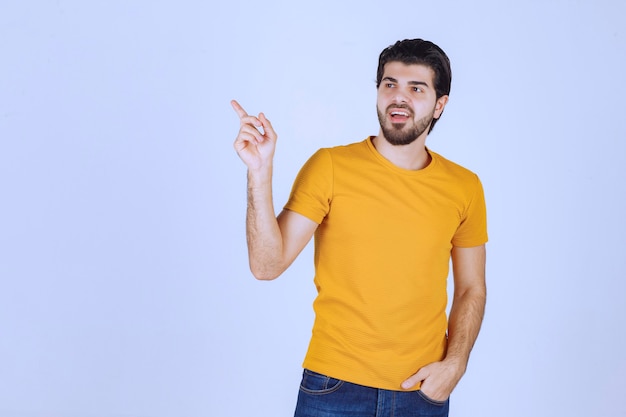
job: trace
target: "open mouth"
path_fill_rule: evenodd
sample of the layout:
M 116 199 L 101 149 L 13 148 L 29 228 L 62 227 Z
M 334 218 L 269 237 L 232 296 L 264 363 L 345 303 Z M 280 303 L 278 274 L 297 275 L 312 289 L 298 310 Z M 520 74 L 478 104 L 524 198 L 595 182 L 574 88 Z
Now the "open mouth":
M 408 111 L 400 110 L 393 110 L 389 112 L 389 117 L 391 122 L 394 123 L 403 123 L 407 121 L 409 119 L 410 115 Z

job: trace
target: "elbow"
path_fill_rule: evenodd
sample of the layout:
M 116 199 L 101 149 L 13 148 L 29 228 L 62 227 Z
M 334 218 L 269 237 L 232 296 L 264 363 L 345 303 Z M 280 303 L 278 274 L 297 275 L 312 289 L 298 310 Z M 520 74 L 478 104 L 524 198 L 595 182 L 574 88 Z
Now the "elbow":
M 283 271 L 260 266 L 251 264 L 250 266 L 250 270 L 255 278 L 260 281 L 270 281 L 275 279 L 280 276 Z
M 250 271 L 257 280 L 268 281 L 276 279 L 286 270 L 290 263 L 289 263 L 283 258 L 272 253 L 266 252 L 262 254 L 250 254 L 248 258 Z
M 275 279 L 280 275 L 276 274 L 270 274 L 266 272 L 260 272 L 252 270 L 252 273 L 255 278 L 260 281 L 270 281 Z

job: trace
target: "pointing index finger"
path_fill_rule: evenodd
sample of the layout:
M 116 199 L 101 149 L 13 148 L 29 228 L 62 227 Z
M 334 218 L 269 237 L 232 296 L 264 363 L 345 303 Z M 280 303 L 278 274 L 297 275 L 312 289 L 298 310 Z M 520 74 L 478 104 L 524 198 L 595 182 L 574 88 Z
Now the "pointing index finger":
M 246 112 L 240 104 L 235 100 L 231 100 L 231 105 L 240 118 L 240 119 L 248 116 L 247 112 Z

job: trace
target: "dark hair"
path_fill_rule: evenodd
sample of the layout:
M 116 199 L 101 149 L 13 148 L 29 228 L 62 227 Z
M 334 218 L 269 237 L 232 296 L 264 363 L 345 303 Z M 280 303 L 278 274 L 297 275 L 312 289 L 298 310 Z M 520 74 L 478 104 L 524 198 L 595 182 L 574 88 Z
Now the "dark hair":
M 451 84 L 451 70 L 449 58 L 441 48 L 432 42 L 420 39 L 408 39 L 399 41 L 385 49 L 380 53 L 377 72 L 376 87 L 379 88 L 384 72 L 384 67 L 386 63 L 396 61 L 401 62 L 407 65 L 416 64 L 424 65 L 432 69 L 434 73 L 434 83 L 437 99 L 445 95 L 449 95 Z M 433 119 L 429 132 L 430 132 L 438 119 Z

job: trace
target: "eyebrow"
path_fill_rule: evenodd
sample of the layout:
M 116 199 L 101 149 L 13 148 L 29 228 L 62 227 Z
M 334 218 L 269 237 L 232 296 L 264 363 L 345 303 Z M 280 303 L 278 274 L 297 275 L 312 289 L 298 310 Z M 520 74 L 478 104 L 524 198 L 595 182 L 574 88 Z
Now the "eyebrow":
M 428 83 L 421 81 L 409 81 L 408 84 L 411 85 L 417 85 L 429 87 Z M 394 83 L 398 83 L 398 79 L 397 81 L 395 78 L 387 76 L 388 77 L 384 77 L 382 81 L 389 81 Z

